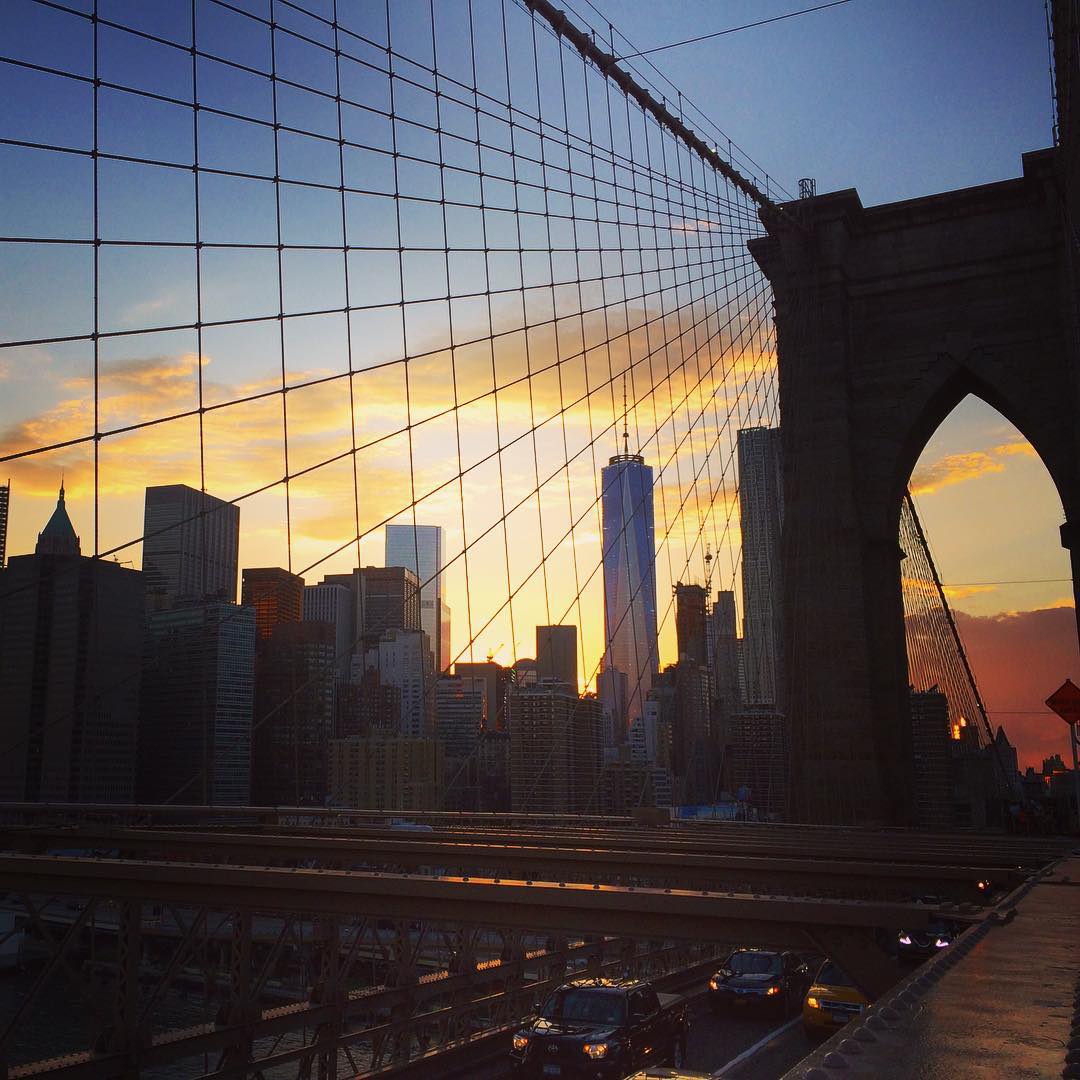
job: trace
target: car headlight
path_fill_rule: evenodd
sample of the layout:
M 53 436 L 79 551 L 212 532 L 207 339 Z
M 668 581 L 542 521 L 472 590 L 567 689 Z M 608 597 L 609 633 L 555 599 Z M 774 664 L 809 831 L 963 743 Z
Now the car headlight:
M 766 996 L 772 996 L 777 995 L 781 992 L 779 986 L 772 985 L 768 987 L 766 991 Z
M 513 1036 L 512 1043 L 514 1051 L 524 1051 L 527 1047 L 531 1038 L 523 1033 L 518 1033 Z
M 935 946 L 938 948 L 942 948 L 947 947 L 950 943 L 950 941 L 944 938 L 938 937 L 935 941 Z
M 583 1052 L 591 1059 L 601 1059 L 607 1056 L 609 1051 L 613 1049 L 614 1044 L 606 1042 L 599 1042 L 597 1043 L 586 1043 L 583 1047 Z
M 718 976 L 714 976 L 709 979 L 709 988 L 714 991 L 719 989 L 721 984 L 720 980 Z
M 910 935 L 905 933 L 901 933 L 898 938 L 899 944 L 904 945 L 911 945 L 912 941 Z
M 810 1009 L 817 1009 L 821 1008 L 820 1000 L 814 996 L 807 996 L 805 1003 Z

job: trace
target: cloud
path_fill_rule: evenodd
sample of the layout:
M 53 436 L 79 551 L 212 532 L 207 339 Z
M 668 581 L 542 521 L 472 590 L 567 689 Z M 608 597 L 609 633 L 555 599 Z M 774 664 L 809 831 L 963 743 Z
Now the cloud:
M 976 595 L 998 591 L 998 586 L 990 584 L 979 585 L 975 584 L 972 585 L 943 585 L 947 598 L 951 601 L 961 600 Z
M 997 445 L 986 451 L 976 451 L 947 455 L 935 461 L 917 466 L 911 478 L 910 489 L 915 496 L 934 494 L 942 488 L 975 479 L 987 474 L 1004 472 L 1006 465 L 1001 459 L 1017 456 L 1036 457 L 1035 451 L 1025 439 Z

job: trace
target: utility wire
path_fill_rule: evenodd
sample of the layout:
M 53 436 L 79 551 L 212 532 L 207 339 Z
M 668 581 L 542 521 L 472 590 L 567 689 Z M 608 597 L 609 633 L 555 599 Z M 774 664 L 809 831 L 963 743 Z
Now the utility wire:
M 683 46 L 732 34 L 744 30 L 787 20 L 798 16 L 839 6 L 851 2 L 851 0 L 832 0 L 830 2 L 733 27 L 723 30 L 678 41 L 623 55 L 615 58 L 619 61 L 645 56 Z

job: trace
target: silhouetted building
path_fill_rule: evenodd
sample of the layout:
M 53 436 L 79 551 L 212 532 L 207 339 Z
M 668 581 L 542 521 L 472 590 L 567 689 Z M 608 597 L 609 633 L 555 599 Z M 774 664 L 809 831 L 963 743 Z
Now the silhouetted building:
M 442 748 L 444 765 L 443 805 L 446 810 L 478 810 L 478 788 L 480 781 L 479 741 L 486 727 L 487 697 L 487 682 L 481 677 L 444 676 L 436 680 L 435 692 L 436 708 L 436 737 Z
M 367 648 L 376 645 L 383 634 L 390 630 L 422 631 L 422 623 L 418 579 L 412 570 L 402 567 L 369 567 L 354 570 L 358 637 L 362 636 Z
M 709 641 L 712 661 L 711 668 L 716 736 L 723 743 L 728 742 L 731 719 L 741 706 L 738 645 L 735 594 L 730 591 L 719 591 L 709 616 Z
M 580 697 L 564 684 L 549 682 L 528 686 L 519 686 L 511 691 L 509 701 L 511 756 L 511 790 L 513 811 L 555 814 L 598 812 L 598 782 L 602 756 L 602 711 L 599 701 L 592 697 Z
M 449 626 L 450 612 L 444 601 L 442 572 L 445 560 L 445 548 L 442 527 L 433 525 L 390 524 L 385 527 L 385 567 L 406 567 L 415 575 L 420 586 L 420 627 L 428 636 L 433 655 L 432 662 L 433 670 L 447 672 L 451 663 Z
M 255 609 L 257 639 L 264 642 L 269 640 L 275 628 L 282 624 L 301 622 L 302 614 L 304 582 L 302 578 L 280 567 L 263 568 L 244 568 L 242 576 L 242 605 Z
M 787 728 L 784 716 L 769 707 L 746 705 L 733 719 L 730 745 L 733 758 L 733 775 L 738 795 L 756 807 L 760 816 L 768 818 L 783 818 L 786 813 L 788 766 Z
M 143 574 L 112 562 L 82 557 L 79 540 L 68 516 L 62 487 L 56 509 L 38 538 L 34 555 L 12 556 L 0 581 L 0 746 L 0 799 L 22 801 L 130 802 L 134 796 L 144 604 Z
M 6 484 L 0 487 L 0 571 L 4 568 L 6 559 L 7 537 L 8 531 L 10 496 L 10 479 Z
M 401 694 L 399 688 L 381 683 L 377 666 L 366 667 L 359 656 L 354 656 L 348 680 L 335 682 L 335 715 L 334 738 L 367 737 L 381 734 L 396 734 L 400 728 L 401 712 Z
M 454 666 L 455 676 L 466 678 L 483 678 L 485 682 L 487 707 L 485 729 L 489 731 L 501 731 L 505 729 L 505 710 L 507 690 L 511 682 L 511 676 L 509 670 L 490 660 L 485 662 L 457 661 Z
M 935 690 L 919 692 L 913 690 L 910 694 L 914 772 L 916 824 L 925 828 L 948 828 L 952 822 L 952 758 L 950 746 L 949 707 L 946 695 Z
M 334 628 L 325 623 L 295 621 L 276 624 L 268 641 L 260 645 L 257 658 L 255 724 L 253 735 L 252 787 L 253 801 L 259 805 L 324 805 L 328 790 L 327 757 L 333 718 L 334 686 Z
M 187 804 L 248 805 L 251 801 L 251 742 L 254 705 L 255 612 L 250 608 L 214 601 L 148 612 L 138 746 L 138 801 L 151 804 L 176 803 Z
M 699 585 L 678 583 L 675 587 L 677 647 L 679 660 L 689 659 L 703 669 L 707 669 L 709 663 L 706 612 L 708 595 L 704 587 Z
M 414 738 L 427 738 L 433 735 L 434 709 L 433 676 L 430 650 L 427 636 L 423 631 L 394 629 L 384 632 L 378 643 L 378 671 L 381 684 L 394 687 L 400 692 L 400 715 L 399 734 Z
M 597 676 L 597 696 L 601 704 L 603 719 L 602 739 L 606 757 L 612 757 L 612 750 L 623 743 L 633 722 L 628 719 L 629 680 L 626 674 L 613 667 L 603 666 Z
M 302 597 L 302 617 L 304 622 L 325 622 L 334 627 L 335 639 L 336 672 L 338 679 L 345 680 L 349 674 L 355 639 L 355 608 L 353 590 L 343 585 L 323 583 L 304 587 Z
M 614 668 L 627 674 L 629 684 L 627 720 L 640 716 L 658 664 L 654 518 L 653 503 L 653 471 L 639 454 L 624 453 L 613 456 L 602 472 L 602 505 L 605 623 L 605 669 Z
M 536 626 L 536 666 L 539 679 L 553 679 L 568 686 L 577 692 L 579 688 L 577 655 L 578 629 L 576 625 Z
M 479 766 L 478 799 L 477 810 L 491 812 L 510 812 L 512 808 L 511 787 L 511 739 L 508 731 L 488 730 L 482 733 L 478 749 Z
M 236 599 L 240 508 L 206 493 L 181 484 L 148 487 L 145 491 L 142 559 L 147 601 L 150 609 L 171 606 L 178 601 L 216 599 L 234 603 Z
M 671 724 L 673 771 L 684 782 L 683 797 L 689 804 L 708 804 L 713 802 L 716 794 L 719 763 L 719 748 L 713 736 L 711 717 L 711 691 L 708 671 L 691 660 L 681 660 L 674 666 L 675 688 L 675 709 Z
M 742 559 L 743 607 L 746 680 L 745 701 L 751 705 L 768 705 L 779 709 L 782 703 L 781 571 L 780 539 L 783 516 L 780 429 L 759 427 L 739 430 L 737 443 Z
M 441 748 L 435 739 L 419 739 L 393 735 L 379 735 L 374 737 L 333 740 L 330 746 L 330 800 L 333 805 L 361 809 L 396 811 L 410 811 L 439 809 L 439 779 L 443 769 Z
M 481 733 L 486 728 L 487 696 L 487 687 L 484 679 L 458 676 L 443 676 L 436 681 L 436 736 L 442 746 L 447 757 L 457 759 L 472 757 Z
M 626 815 L 639 808 L 671 806 L 671 776 L 664 770 L 631 758 L 623 758 L 604 763 L 600 777 L 600 812 L 609 815 Z

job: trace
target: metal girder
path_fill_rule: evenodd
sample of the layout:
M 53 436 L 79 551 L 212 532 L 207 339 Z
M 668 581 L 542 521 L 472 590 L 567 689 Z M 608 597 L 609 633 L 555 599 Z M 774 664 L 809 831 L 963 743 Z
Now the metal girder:
M 943 891 L 967 899 L 980 899 L 979 882 L 989 880 L 1008 888 L 1026 877 L 1025 871 L 969 864 L 946 866 L 846 859 L 798 858 L 691 850 L 669 842 L 664 849 L 588 843 L 548 847 L 528 841 L 499 842 L 490 836 L 478 841 L 433 839 L 423 835 L 327 836 L 316 833 L 269 833 L 119 828 L 81 826 L 71 829 L 0 830 L 0 848 L 41 852 L 51 847 L 117 850 L 123 853 L 148 852 L 179 854 L 197 852 L 199 857 L 271 863 L 300 860 L 336 867 L 359 863 L 385 867 L 438 867 L 465 872 L 477 870 L 531 877 L 556 875 L 597 880 L 727 884 L 747 889 L 817 891 L 817 895 L 918 894 Z
M 598 845 L 609 843 L 621 847 L 657 846 L 765 856 L 781 855 L 946 865 L 970 865 L 1009 868 L 1042 866 L 1070 850 L 1068 837 L 1022 837 L 968 833 L 937 834 L 908 830 L 709 821 L 674 821 L 664 826 L 635 822 L 633 818 L 410 811 L 410 819 L 431 824 L 439 831 L 425 838 L 478 842 L 526 842 L 541 846 Z M 325 808 L 252 807 L 0 802 L 0 821 L 8 824 L 95 822 L 118 824 L 199 825 L 215 831 L 228 823 L 253 831 L 317 830 L 324 836 L 402 835 L 386 828 L 388 812 Z
M 176 862 L 150 863 L 113 859 L 91 859 L 0 854 L 0 878 L 25 891 L 183 902 L 232 910 L 261 910 L 442 920 L 461 924 L 611 933 L 621 936 L 729 941 L 734 938 L 795 947 L 806 945 L 806 929 L 818 926 L 920 928 L 928 925 L 934 909 L 923 905 L 865 901 L 805 899 L 688 890 L 546 882 L 215 865 Z

